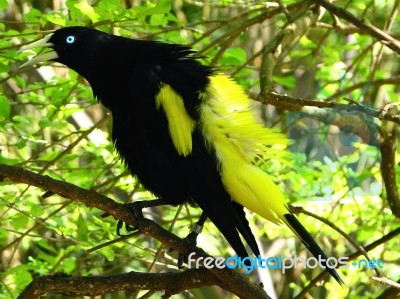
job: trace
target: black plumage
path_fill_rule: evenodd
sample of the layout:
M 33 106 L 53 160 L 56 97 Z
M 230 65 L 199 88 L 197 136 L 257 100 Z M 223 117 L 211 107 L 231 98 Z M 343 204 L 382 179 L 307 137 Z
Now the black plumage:
M 239 234 L 243 237 L 255 255 L 260 253 L 242 206 L 246 206 L 276 224 L 285 223 L 299 236 L 310 251 L 316 256 L 326 257 L 322 250 L 288 208 L 283 196 L 269 176 L 259 170 L 256 162 L 265 155 L 274 155 L 271 147 L 276 143 L 288 144 L 283 136 L 271 132 L 257 123 L 248 112 L 250 108 L 249 101 L 243 91 L 231 80 L 199 62 L 191 49 L 184 46 L 149 41 L 135 40 L 108 34 L 92 29 L 81 27 L 68 27 L 56 31 L 30 47 L 47 46 L 53 50 L 33 59 L 31 63 L 46 60 L 57 61 L 73 69 L 88 80 L 96 97 L 111 110 L 113 117 L 112 138 L 119 153 L 132 173 L 137 176 L 143 185 L 166 203 L 176 205 L 186 202 L 196 203 L 221 232 L 239 256 L 245 258 L 248 254 Z M 327 269 L 339 283 L 344 284 L 335 270 Z M 162 100 L 157 97 L 170 87 Z M 176 115 L 167 115 L 170 107 Z M 176 124 L 175 117 L 183 122 Z M 213 124 L 208 126 L 207 121 Z
M 224 188 L 218 170 L 217 161 L 207 148 L 199 128 L 195 128 L 192 135 L 193 147 L 192 153 L 186 157 L 179 155 L 175 148 L 168 131 L 168 120 L 163 110 L 156 108 L 155 97 L 164 83 L 172 86 L 184 101 L 185 109 L 193 119 L 199 120 L 199 91 L 204 91 L 209 82 L 208 77 L 214 73 L 213 69 L 198 62 L 193 56 L 194 52 L 188 47 L 151 41 L 135 40 L 108 34 L 83 27 L 67 27 L 56 32 L 50 40 L 59 57 L 54 60 L 70 67 L 87 79 L 99 101 L 111 110 L 113 117 L 113 125 L 112 136 L 117 150 L 127 165 L 131 173 L 137 176 L 145 188 L 153 192 L 157 197 L 170 204 L 177 205 L 187 201 L 196 203 L 223 234 L 239 256 L 244 257 L 248 255 L 237 231 L 240 232 L 256 255 L 260 253 L 243 211 L 243 207 L 232 201 L 230 196 Z M 75 39 L 74 45 L 66 44 L 65 38 L 73 35 Z

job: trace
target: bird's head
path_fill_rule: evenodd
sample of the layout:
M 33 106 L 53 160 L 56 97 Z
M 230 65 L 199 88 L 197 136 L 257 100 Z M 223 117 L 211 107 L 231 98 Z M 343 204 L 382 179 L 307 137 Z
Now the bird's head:
M 95 54 L 97 49 L 105 42 L 111 38 L 111 35 L 102 32 L 94 29 L 78 26 L 73 27 L 68 27 L 59 29 L 54 32 L 35 42 L 21 47 L 20 52 L 30 49 L 37 48 L 49 48 L 49 50 L 33 58 L 20 66 L 23 67 L 46 61 L 53 61 L 61 63 L 69 67 L 82 74 L 82 69 L 89 67 L 92 59 Z

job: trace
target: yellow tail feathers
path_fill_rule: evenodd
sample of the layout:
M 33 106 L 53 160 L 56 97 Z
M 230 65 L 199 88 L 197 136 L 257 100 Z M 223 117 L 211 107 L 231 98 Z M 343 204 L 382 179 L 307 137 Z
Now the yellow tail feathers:
M 223 184 L 234 200 L 244 206 L 248 209 L 258 214 L 264 218 L 276 224 L 281 224 L 284 219 L 283 215 L 289 212 L 286 206 L 285 198 L 273 181 L 271 177 L 254 165 L 246 163 L 239 163 L 223 164 L 221 173 Z

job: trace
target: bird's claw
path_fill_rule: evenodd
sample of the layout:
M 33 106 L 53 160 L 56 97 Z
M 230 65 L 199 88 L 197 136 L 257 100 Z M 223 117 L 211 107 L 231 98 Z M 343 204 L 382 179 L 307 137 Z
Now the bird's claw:
M 186 237 L 184 240 L 187 242 L 188 246 L 188 250 L 185 254 L 181 253 L 178 256 L 178 261 L 177 265 L 179 269 L 180 269 L 184 268 L 184 263 L 187 263 L 189 254 L 192 253 L 195 249 L 197 245 L 197 238 L 201 231 L 203 227 L 203 226 L 198 224 L 196 222 L 191 231 Z
M 144 207 L 145 209 L 147 206 L 145 201 L 137 201 L 139 202 L 127 203 L 126 205 L 130 211 L 131 211 L 134 216 L 135 219 L 144 218 L 142 211 Z M 121 228 L 124 226 L 124 222 L 120 219 L 117 223 L 117 235 L 119 236 L 123 236 L 120 232 Z M 129 225 L 125 223 L 125 227 L 126 231 L 130 232 L 138 230 L 137 229 L 137 227 Z

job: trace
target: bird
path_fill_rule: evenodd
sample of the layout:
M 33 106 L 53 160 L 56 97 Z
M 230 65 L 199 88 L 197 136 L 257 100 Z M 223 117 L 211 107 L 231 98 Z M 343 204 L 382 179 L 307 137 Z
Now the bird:
M 201 208 L 203 217 L 199 223 L 200 227 L 207 218 L 215 224 L 239 257 L 249 257 L 248 252 L 240 236 L 244 239 L 255 256 L 259 256 L 260 252 L 246 216 L 245 208 L 278 225 L 286 224 L 315 257 L 328 258 L 311 235 L 290 210 L 285 197 L 275 182 L 275 178 L 261 169 L 259 164 L 271 159 L 281 159 L 290 141 L 283 134 L 276 132 L 257 121 L 251 108 L 251 101 L 243 88 L 230 77 L 214 68 L 201 63 L 199 57 L 193 49 L 187 46 L 147 40 L 134 39 L 111 34 L 90 27 L 73 26 L 58 29 L 35 42 L 21 47 L 21 51 L 37 48 L 47 48 L 45 52 L 34 57 L 25 63 L 21 67 L 49 61 L 58 62 L 77 72 L 88 81 L 96 98 L 111 111 L 113 118 L 112 138 L 116 149 L 131 173 L 137 177 L 143 186 L 154 194 L 161 202 L 172 205 L 178 205 L 186 202 L 194 204 Z M 325 267 L 340 285 L 344 285 L 342 278 L 333 267 Z

